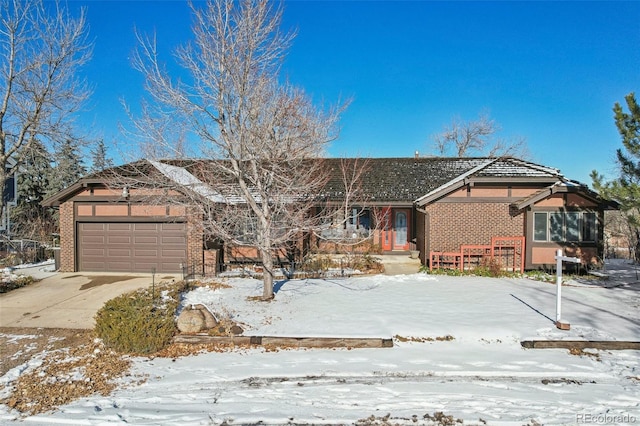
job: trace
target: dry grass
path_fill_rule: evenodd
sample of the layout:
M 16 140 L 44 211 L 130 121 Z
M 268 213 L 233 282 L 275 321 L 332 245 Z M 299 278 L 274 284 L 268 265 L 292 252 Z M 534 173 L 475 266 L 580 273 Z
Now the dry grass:
M 79 398 L 96 394 L 107 395 L 117 387 L 117 379 L 129 374 L 130 360 L 108 349 L 89 331 L 50 329 L 0 329 L 3 351 L 3 358 L 11 361 L 7 364 L 3 363 L 3 372 L 37 358 L 42 360 L 41 364 L 22 373 L 16 381 L 10 384 L 11 390 L 9 396 L 0 402 L 26 415 L 31 415 L 50 411 Z M 14 345 L 17 336 L 21 336 Z
M 422 343 L 426 342 L 443 341 L 452 341 L 456 339 L 451 335 L 432 337 L 418 337 L 410 336 L 406 337 L 404 336 L 396 335 L 392 338 L 399 342 L 415 342 Z

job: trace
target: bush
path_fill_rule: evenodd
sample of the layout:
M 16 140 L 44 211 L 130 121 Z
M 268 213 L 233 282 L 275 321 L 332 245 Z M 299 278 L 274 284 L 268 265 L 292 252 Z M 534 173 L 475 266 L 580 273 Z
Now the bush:
M 157 352 L 169 345 L 177 330 L 174 318 L 179 302 L 179 296 L 184 287 L 184 282 L 178 284 L 159 286 L 154 291 L 162 294 L 162 300 L 158 303 L 152 299 L 151 289 L 144 289 L 124 294 L 109 301 L 99 310 L 95 317 L 96 323 L 95 329 L 97 336 L 103 340 L 106 346 L 122 353 L 135 354 L 149 354 Z
M 335 263 L 331 256 L 325 255 L 313 255 L 305 258 L 302 265 L 300 269 L 305 272 L 310 273 L 316 273 L 318 274 L 323 273 L 330 269 L 330 268 L 335 267 Z
M 0 293 L 5 293 L 10 291 L 16 289 L 29 285 L 37 281 L 33 277 L 29 276 L 20 276 L 14 280 L 8 279 L 5 281 L 0 281 Z
M 428 265 L 423 265 L 419 270 L 419 271 L 427 274 L 436 275 L 456 276 L 460 276 L 471 275 L 468 271 L 462 271 L 458 269 L 442 268 L 435 268 L 431 271 Z
M 497 259 L 487 258 L 483 258 L 481 264 L 472 270 L 473 275 L 485 277 L 502 277 L 508 275 L 508 272 L 503 270 L 500 263 Z
M 301 271 L 319 275 L 323 275 L 331 269 L 337 268 L 344 269 L 346 268 L 360 271 L 364 273 L 378 273 L 382 272 L 383 266 L 379 259 L 369 254 L 347 254 L 347 255 L 336 257 L 328 255 L 322 255 L 308 256 L 301 267 Z
M 355 255 L 348 255 L 344 257 L 342 262 L 344 267 L 362 271 L 363 272 L 370 272 L 379 273 L 383 271 L 383 266 L 379 259 L 374 257 L 369 254 L 359 254 Z

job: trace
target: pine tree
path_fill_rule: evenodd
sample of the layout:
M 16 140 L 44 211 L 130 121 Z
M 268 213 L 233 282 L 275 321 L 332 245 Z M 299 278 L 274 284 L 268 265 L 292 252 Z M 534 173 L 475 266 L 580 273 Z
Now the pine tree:
M 95 147 L 91 150 L 92 162 L 91 167 L 89 171 L 93 173 L 101 171 L 111 167 L 113 167 L 113 160 L 108 157 L 106 146 L 103 140 L 101 138 L 97 143 Z
M 599 192 L 602 197 L 619 203 L 623 212 L 626 216 L 631 231 L 627 238 L 633 239 L 636 247 L 635 254 L 636 259 L 640 261 L 640 121 L 640 107 L 633 92 L 624 97 L 629 111 L 625 112 L 620 104 L 616 103 L 613 108 L 615 123 L 622 140 L 623 148 L 619 148 L 616 153 L 616 158 L 619 169 L 619 178 L 606 182 L 604 177 L 595 170 L 591 173 L 594 188 Z
M 79 145 L 78 141 L 71 139 L 66 139 L 55 152 L 53 156 L 55 165 L 53 174 L 49 188 L 48 195 L 55 193 L 73 184 L 81 177 L 86 174 L 86 169 L 82 163 L 82 157 L 79 151 Z
M 54 230 L 56 225 L 52 219 L 52 210 L 41 207 L 40 203 L 49 191 L 50 183 L 52 176 L 51 156 L 43 144 L 38 141 L 34 141 L 21 166 L 17 177 L 18 185 L 18 205 L 11 210 L 12 233 L 14 237 L 45 240 Z

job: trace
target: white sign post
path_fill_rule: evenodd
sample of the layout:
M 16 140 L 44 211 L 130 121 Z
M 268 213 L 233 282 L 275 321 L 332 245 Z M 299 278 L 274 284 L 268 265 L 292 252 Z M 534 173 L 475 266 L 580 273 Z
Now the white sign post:
M 563 330 L 570 330 L 570 324 L 562 322 L 561 315 L 561 299 L 562 277 L 562 262 L 581 263 L 581 259 L 576 257 L 569 257 L 563 256 L 561 249 L 558 249 L 555 258 L 557 262 L 557 268 L 556 266 L 557 276 L 557 281 L 556 279 L 557 287 L 556 314 L 556 328 Z

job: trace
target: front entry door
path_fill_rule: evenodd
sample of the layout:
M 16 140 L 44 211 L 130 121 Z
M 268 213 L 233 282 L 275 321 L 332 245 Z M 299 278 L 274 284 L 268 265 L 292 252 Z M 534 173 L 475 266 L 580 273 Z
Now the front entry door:
M 409 210 L 405 209 L 398 209 L 398 210 L 387 207 L 383 209 L 382 238 L 381 244 L 384 251 L 390 251 L 394 250 L 403 251 L 409 250 L 409 237 L 410 233 L 409 226 L 410 221 Z
M 409 250 L 408 227 L 408 211 L 404 210 L 398 210 L 394 212 L 394 233 L 393 250 Z

